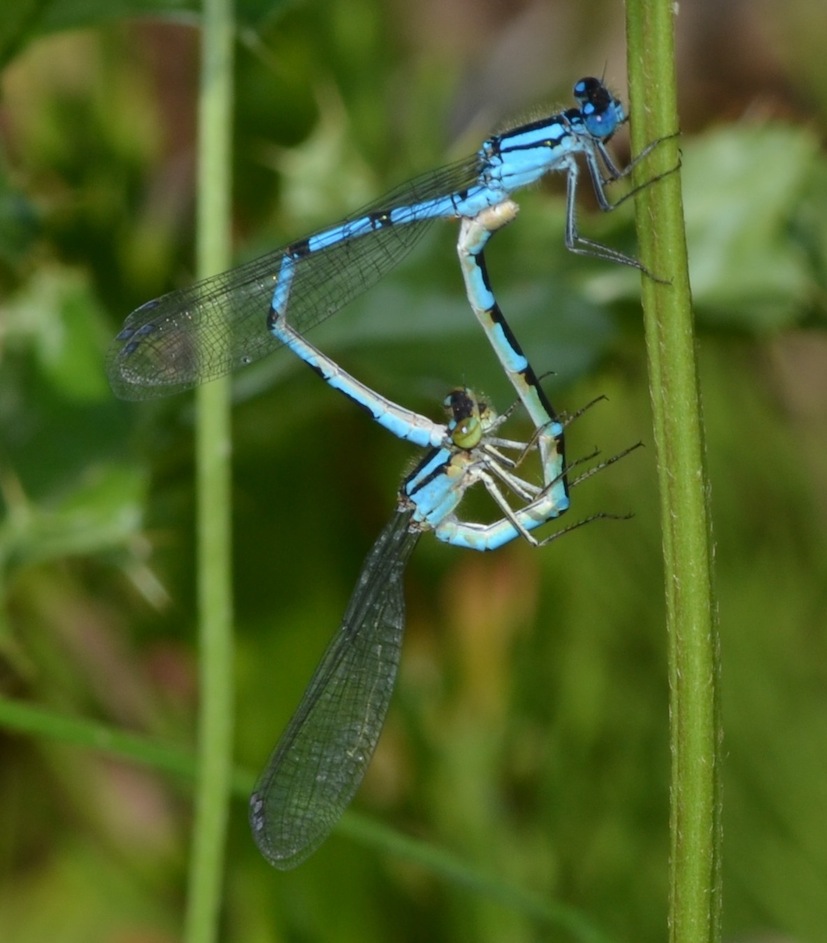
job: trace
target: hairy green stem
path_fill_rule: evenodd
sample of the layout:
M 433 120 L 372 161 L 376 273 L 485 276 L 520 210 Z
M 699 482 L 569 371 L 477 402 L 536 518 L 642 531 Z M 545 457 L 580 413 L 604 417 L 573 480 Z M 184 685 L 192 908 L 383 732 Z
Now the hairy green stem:
M 702 420 L 684 226 L 679 160 L 673 0 L 627 0 L 627 40 L 633 152 L 639 153 L 647 143 L 665 138 L 636 171 L 636 184 L 665 173 L 635 199 L 641 260 L 664 283 L 645 276 L 641 282 L 661 505 L 669 658 L 671 741 L 672 755 L 670 897 L 670 937 L 673 943 L 713 943 L 720 938 L 720 725 L 718 703 L 718 628 L 712 576 L 712 546 Z

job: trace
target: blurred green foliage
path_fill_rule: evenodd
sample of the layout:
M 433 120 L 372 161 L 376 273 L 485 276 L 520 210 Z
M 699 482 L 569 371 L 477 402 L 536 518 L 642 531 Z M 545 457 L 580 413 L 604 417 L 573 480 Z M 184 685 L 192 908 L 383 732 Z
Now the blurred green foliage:
M 0 130 L 0 680 L 3 696 L 173 743 L 191 745 L 195 686 L 191 399 L 136 405 L 114 401 L 102 370 L 106 345 L 129 309 L 192 276 L 192 158 L 197 38 L 194 27 L 132 17 L 161 9 L 161 3 L 32 3 L 0 12 L 4 72 Z M 806 44 L 808 6 L 787 9 L 783 46 L 751 56 L 750 99 L 724 66 L 687 53 L 687 95 L 701 69 L 720 85 L 714 111 L 699 92 L 681 105 L 691 117 L 683 168 L 713 494 L 723 655 L 725 927 L 730 935 L 776 930 L 806 941 L 823 937 L 827 859 L 821 835 L 827 807 L 825 586 L 826 345 L 827 251 L 824 76 L 794 50 Z M 408 575 L 409 631 L 390 722 L 356 806 L 401 831 L 448 850 L 497 880 L 573 909 L 613 939 L 663 939 L 668 845 L 668 717 L 654 455 L 644 449 L 577 489 L 572 515 L 633 511 L 631 522 L 593 524 L 540 553 L 516 545 L 483 557 L 422 540 Z M 606 29 L 594 32 L 595 15 L 560 3 L 553 11 L 566 33 L 545 34 L 542 3 L 514 15 L 460 3 L 411 9 L 358 3 L 250 4 L 240 9 L 235 196 L 238 258 L 248 258 L 336 217 L 417 171 L 468 152 L 503 112 L 543 99 L 566 100 L 571 80 L 608 62 L 619 80 L 618 10 L 605 3 Z M 389 514 L 411 448 L 390 439 L 286 356 L 276 356 L 238 380 L 234 459 L 239 765 L 259 769 L 343 612 L 360 561 Z M 63 742 L 57 722 L 51 736 L 3 735 L 0 786 L 3 817 L 0 940 L 174 940 L 178 936 L 190 822 L 188 781 Z M 570 428 L 570 457 L 648 440 L 647 390 L 635 275 L 565 253 L 560 188 L 553 184 L 525 195 L 519 220 L 488 253 L 504 309 L 560 410 L 608 395 Z M 277 875 L 257 856 L 240 801 L 233 814 L 223 938 L 227 940 L 519 940 L 572 938 L 525 913 L 437 878 L 424 866 L 337 836 L 295 874 Z M 313 336 L 369 384 L 431 416 L 448 386 L 467 381 L 505 405 L 511 396 L 462 299 L 451 226 L 443 226 L 405 266 Z M 583 208 L 583 231 L 633 252 L 629 212 L 597 219 Z M 688 41 L 703 31 L 697 13 L 678 23 Z M 550 41 L 555 67 L 531 71 Z

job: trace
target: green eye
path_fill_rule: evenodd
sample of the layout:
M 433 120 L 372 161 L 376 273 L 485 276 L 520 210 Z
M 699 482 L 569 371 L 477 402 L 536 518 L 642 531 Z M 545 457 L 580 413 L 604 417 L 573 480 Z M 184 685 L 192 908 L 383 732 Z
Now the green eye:
M 481 440 L 483 432 L 482 425 L 478 416 L 470 416 L 460 422 L 452 432 L 451 435 L 452 442 L 458 447 L 467 450 L 471 449 L 477 446 Z

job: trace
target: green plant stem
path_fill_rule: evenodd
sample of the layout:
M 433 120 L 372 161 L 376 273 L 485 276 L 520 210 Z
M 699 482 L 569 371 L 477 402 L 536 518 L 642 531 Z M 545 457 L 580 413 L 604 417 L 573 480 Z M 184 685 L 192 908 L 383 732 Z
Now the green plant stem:
M 712 545 L 702 423 L 679 171 L 669 173 L 679 161 L 678 139 L 662 141 L 636 174 L 637 184 L 657 173 L 668 174 L 638 194 L 636 201 L 638 239 L 643 263 L 668 285 L 643 277 L 642 290 L 662 519 L 669 658 L 672 771 L 671 805 L 670 938 L 674 943 L 712 943 L 720 938 L 720 725 L 718 707 L 718 636 L 712 577 Z M 627 0 L 627 39 L 633 152 L 638 154 L 647 143 L 674 134 L 678 129 L 672 0 Z
M 196 452 L 197 474 L 199 647 L 200 659 L 198 738 L 198 773 L 184 940 L 188 943 L 210 943 L 218 938 L 226 833 L 231 789 L 233 742 L 233 685 L 230 436 L 230 381 L 224 380 L 205 385 L 197 393 Z M 203 15 L 198 154 L 198 271 L 202 277 L 229 267 L 233 61 L 233 20 L 231 0 L 205 0 Z

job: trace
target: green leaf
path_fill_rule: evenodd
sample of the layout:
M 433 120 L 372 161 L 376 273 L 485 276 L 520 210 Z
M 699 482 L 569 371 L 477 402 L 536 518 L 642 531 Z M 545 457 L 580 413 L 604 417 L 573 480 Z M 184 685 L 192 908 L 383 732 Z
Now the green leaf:
M 5 517 L 0 528 L 0 560 L 19 563 L 111 549 L 122 544 L 138 531 L 146 486 L 142 466 L 125 464 L 123 453 L 129 431 L 121 406 L 113 401 L 102 368 L 103 329 L 101 315 L 89 294 L 84 278 L 62 269 L 44 269 L 4 308 L 2 359 L 0 366 L 0 439 L 4 446 L 0 476 Z
M 808 201 L 808 186 L 821 159 L 816 138 L 808 129 L 769 125 L 762 127 L 742 127 L 719 130 L 693 141 L 685 150 L 683 161 L 687 231 L 693 292 L 700 314 L 716 325 L 753 332 L 779 329 L 801 320 L 815 288 L 815 279 L 802 244 L 791 236 L 792 222 L 801 205 Z

